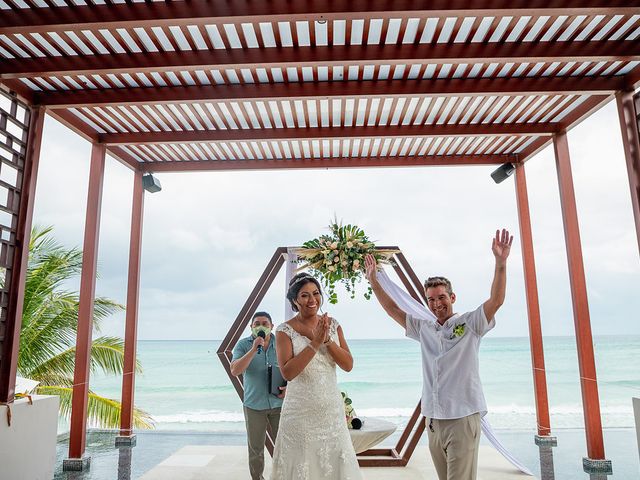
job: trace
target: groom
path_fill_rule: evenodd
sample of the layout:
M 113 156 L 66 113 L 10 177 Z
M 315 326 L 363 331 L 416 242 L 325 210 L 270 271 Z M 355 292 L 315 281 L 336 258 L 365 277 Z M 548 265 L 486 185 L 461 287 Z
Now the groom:
M 425 283 L 425 289 L 428 309 L 435 315 L 435 321 L 418 319 L 400 309 L 396 302 L 387 294 L 378 281 L 376 260 L 371 254 L 365 258 L 366 273 L 376 297 L 386 313 L 404 328 L 407 336 L 420 342 L 422 351 L 423 387 L 421 406 L 422 413 L 428 422 L 429 449 L 440 480 L 475 480 L 477 472 L 478 448 L 481 428 L 480 420 L 487 410 L 479 375 L 478 354 L 481 338 L 495 326 L 495 314 L 504 301 L 506 288 L 506 265 L 513 239 L 507 230 L 497 231 L 492 243 L 492 251 L 495 258 L 495 269 L 489 299 L 473 311 L 454 315 L 453 308 L 456 298 L 448 279 L 441 277 L 429 277 Z

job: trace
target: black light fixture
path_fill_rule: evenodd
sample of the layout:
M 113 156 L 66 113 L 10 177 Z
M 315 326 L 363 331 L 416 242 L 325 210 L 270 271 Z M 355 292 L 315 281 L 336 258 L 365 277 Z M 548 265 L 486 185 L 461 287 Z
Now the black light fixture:
M 492 179 L 498 184 L 502 182 L 510 176 L 512 175 L 516 168 L 514 164 L 509 162 L 502 165 L 495 170 L 491 174 Z
M 160 181 L 150 173 L 148 173 L 143 175 L 142 180 L 143 188 L 147 191 L 151 193 L 155 193 L 161 191 L 162 187 Z

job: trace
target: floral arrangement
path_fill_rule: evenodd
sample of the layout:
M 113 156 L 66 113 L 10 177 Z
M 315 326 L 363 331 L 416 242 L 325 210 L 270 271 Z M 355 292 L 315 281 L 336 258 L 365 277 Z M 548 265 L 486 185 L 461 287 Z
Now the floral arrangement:
M 352 400 L 348 396 L 347 392 L 341 392 L 342 397 L 344 402 L 345 416 L 348 428 L 357 430 L 361 428 L 363 423 L 361 419 L 357 418 L 355 411 L 352 405 Z
M 398 250 L 391 250 L 377 249 L 362 229 L 355 225 L 343 225 L 335 220 L 329 225 L 330 234 L 325 234 L 304 243 L 296 252 L 298 256 L 298 262 L 303 264 L 298 270 L 308 268 L 313 276 L 320 279 L 324 286 L 330 303 L 334 305 L 338 301 L 334 286 L 340 282 L 344 284 L 347 291 L 351 294 L 351 298 L 355 298 L 355 284 L 360 281 L 365 271 L 364 258 L 366 254 L 372 254 L 379 264 L 392 264 L 391 258 Z M 363 296 L 369 300 L 372 294 L 371 286 Z
M 450 339 L 453 339 L 457 337 L 462 337 L 465 333 L 465 329 L 466 325 L 467 324 L 463 323 L 454 327 Z

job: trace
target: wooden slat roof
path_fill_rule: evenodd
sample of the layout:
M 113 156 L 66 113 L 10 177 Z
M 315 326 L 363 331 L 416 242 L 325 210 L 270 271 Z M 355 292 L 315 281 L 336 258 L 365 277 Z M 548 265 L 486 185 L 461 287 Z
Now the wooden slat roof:
M 634 88 L 640 77 L 640 1 L 545 1 L 411 1 L 407 0 L 293 1 L 204 1 L 0 0 L 0 81 L 5 89 L 16 92 L 33 105 L 45 105 L 49 113 L 92 141 L 105 143 L 115 156 L 135 168 L 158 170 L 324 167 L 441 164 L 524 162 L 550 141 L 553 133 L 573 126 L 606 102 L 615 91 Z

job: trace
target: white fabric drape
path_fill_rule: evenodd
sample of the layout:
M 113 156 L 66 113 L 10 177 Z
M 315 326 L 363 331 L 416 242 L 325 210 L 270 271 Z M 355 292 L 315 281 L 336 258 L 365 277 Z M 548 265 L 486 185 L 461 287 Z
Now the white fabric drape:
M 436 319 L 432 312 L 427 309 L 424 305 L 418 302 L 408 293 L 403 289 L 392 281 L 384 271 L 379 271 L 378 276 L 379 283 L 385 291 L 396 303 L 401 309 L 416 318 L 435 321 Z M 496 436 L 486 417 L 482 417 L 481 422 L 482 432 L 494 448 L 499 452 L 513 465 L 519 470 L 524 473 L 533 476 L 533 473 L 509 452 Z
M 298 255 L 294 252 L 296 247 L 287 247 L 287 253 L 285 257 L 286 270 L 285 271 L 285 296 L 284 321 L 291 319 L 295 314 L 291 307 L 290 302 L 286 298 L 286 294 L 288 290 L 289 283 L 295 274 L 297 266 Z

